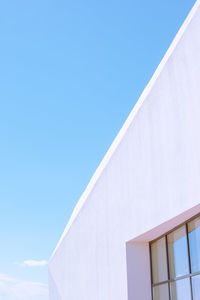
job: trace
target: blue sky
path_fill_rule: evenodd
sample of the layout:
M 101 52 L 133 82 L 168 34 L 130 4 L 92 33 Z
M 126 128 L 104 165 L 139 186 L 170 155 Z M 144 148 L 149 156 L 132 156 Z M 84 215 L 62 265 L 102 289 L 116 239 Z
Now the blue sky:
M 1 38 L 0 57 L 0 226 L 1 253 L 0 258 L 0 299 L 5 300 L 43 300 L 47 299 L 47 268 L 46 263 L 51 255 L 65 227 L 73 209 L 95 170 L 127 117 L 196 0 L 170 0 L 166 1 L 154 0 L 112 0 L 108 1 L 74 0 L 17 0 L 8 0 L 0 2 L 0 34 Z

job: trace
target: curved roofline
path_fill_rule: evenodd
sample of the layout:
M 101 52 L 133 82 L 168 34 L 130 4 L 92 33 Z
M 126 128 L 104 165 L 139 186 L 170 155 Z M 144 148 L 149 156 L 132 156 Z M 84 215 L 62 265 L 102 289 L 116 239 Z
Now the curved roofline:
M 115 151 L 125 135 L 128 129 L 132 123 L 140 109 L 143 103 L 153 87 L 156 81 L 167 62 L 180 40 L 197 10 L 200 5 L 200 0 L 197 0 L 180 29 L 179 30 L 170 46 L 164 56 L 157 68 L 152 77 L 139 98 L 128 117 L 124 124 L 105 155 L 100 164 L 96 170 L 85 190 L 77 203 L 74 209 L 66 227 L 50 259 L 51 260 L 55 254 L 58 248 L 62 242 L 65 236 L 68 232 L 74 221 L 77 217 L 81 209 L 85 203 L 87 198 L 93 189 L 96 183 L 100 177 L 103 171 L 109 162 Z

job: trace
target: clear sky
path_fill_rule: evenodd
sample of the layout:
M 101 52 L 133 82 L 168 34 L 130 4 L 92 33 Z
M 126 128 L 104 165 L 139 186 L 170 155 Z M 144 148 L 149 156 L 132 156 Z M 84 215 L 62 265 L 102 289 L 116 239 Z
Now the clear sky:
M 85 0 L 8 0 L 0 2 L 0 183 L 0 300 L 47 300 L 47 263 L 66 225 L 74 207 L 90 179 L 156 68 L 195 1 L 196 0 L 103 0 L 99 1 Z

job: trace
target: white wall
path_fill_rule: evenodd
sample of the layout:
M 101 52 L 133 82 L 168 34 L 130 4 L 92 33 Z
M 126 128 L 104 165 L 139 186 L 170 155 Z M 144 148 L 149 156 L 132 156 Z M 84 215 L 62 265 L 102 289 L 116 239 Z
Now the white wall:
M 130 256 L 125 254 L 130 252 L 126 243 L 154 228 L 168 228 L 164 227 L 156 227 L 162 224 L 173 224 L 168 220 L 176 220 L 175 223 L 180 221 L 176 216 L 187 211 L 195 213 L 199 211 L 200 195 L 200 4 L 199 0 L 166 55 L 151 81 L 144 92 L 114 144 L 104 160 L 80 202 L 61 240 L 52 257 L 49 265 L 50 283 L 50 300 L 127 300 L 129 291 L 129 300 L 150 300 L 150 295 L 142 291 L 141 297 L 134 288 L 127 288 L 127 262 L 131 264 Z M 137 279 L 132 273 L 133 285 L 142 289 L 142 283 L 136 285 Z M 130 279 L 130 265 L 128 265 L 128 278 Z M 147 290 L 150 284 L 147 277 L 146 282 Z M 162 231 L 156 230 L 157 236 Z M 140 267 L 140 259 L 136 269 Z

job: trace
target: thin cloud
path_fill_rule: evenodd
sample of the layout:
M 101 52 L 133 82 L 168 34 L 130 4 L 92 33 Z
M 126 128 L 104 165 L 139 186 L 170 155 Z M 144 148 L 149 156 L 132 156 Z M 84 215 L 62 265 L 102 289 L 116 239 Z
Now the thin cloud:
M 26 260 L 22 263 L 14 263 L 16 264 L 23 267 L 27 266 L 30 267 L 42 267 L 47 265 L 48 263 L 48 261 L 44 260 L 36 261 L 38 260 Z
M 26 266 L 33 267 L 40 266 L 44 266 L 48 264 L 48 261 L 44 260 L 39 261 L 35 260 L 26 260 L 22 263 Z
M 48 290 L 47 285 L 39 282 L 26 281 L 10 277 L 4 274 L 0 274 L 0 299 L 5 300 L 28 300 L 26 299 L 32 300 L 36 300 L 34 299 L 41 300 L 48 300 Z

